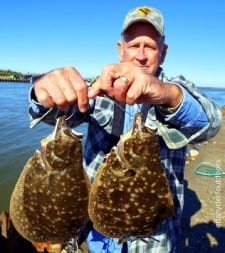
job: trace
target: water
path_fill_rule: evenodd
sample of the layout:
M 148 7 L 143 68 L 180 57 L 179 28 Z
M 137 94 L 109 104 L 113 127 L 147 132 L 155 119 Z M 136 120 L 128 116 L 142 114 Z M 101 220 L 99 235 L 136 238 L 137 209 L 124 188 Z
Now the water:
M 0 100 L 1 104 L 0 111 L 0 212 L 4 210 L 8 210 L 9 205 L 10 195 L 17 179 L 22 169 L 29 157 L 33 155 L 34 151 L 39 148 L 41 139 L 46 136 L 52 131 L 53 127 L 46 124 L 39 124 L 31 129 L 29 128 L 28 103 L 28 94 L 30 87 L 30 83 L 6 83 L 0 82 Z M 84 133 L 84 127 L 80 126 L 77 130 Z
M 219 104 L 220 108 L 221 106 L 225 105 L 225 88 L 221 88 L 207 87 L 199 87 L 199 90 L 214 100 L 218 106 Z
M 45 124 L 40 124 L 31 130 L 29 127 L 29 120 L 27 108 L 28 108 L 28 94 L 30 87 L 30 83 L 8 83 L 0 82 L 0 100 L 1 104 L 0 111 L 0 185 L 0 211 L 8 210 L 10 197 L 12 191 L 16 181 L 24 165 L 30 156 L 32 156 L 35 150 L 39 148 L 41 139 L 47 135 L 52 131 L 53 127 Z M 203 92 L 214 100 L 220 106 L 225 105 L 225 88 L 200 88 Z M 83 125 L 76 130 L 84 133 L 87 126 Z

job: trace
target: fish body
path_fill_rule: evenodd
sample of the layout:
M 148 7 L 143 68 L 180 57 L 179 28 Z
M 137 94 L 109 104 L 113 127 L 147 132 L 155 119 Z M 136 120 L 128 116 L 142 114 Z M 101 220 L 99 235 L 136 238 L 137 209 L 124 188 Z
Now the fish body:
M 139 237 L 152 235 L 156 230 L 159 224 L 168 217 L 174 215 L 174 205 L 172 196 L 166 175 L 162 166 L 160 158 L 159 143 L 156 135 L 156 131 L 145 126 L 142 122 L 142 114 L 138 113 L 135 117 L 132 128 L 125 134 L 121 136 L 120 140 L 116 146 L 112 148 L 105 161 L 99 168 L 91 188 L 89 199 L 89 205 L 88 209 L 90 218 L 93 222 L 94 228 L 106 236 L 120 239 L 135 236 Z
M 88 214 L 87 210 L 88 202 L 88 198 L 90 187 L 90 182 L 82 165 L 82 153 L 81 136 L 75 133 L 66 126 L 65 116 L 58 118 L 53 133 L 48 136 L 41 141 L 41 146 L 40 150 L 36 150 L 33 156 L 26 163 L 18 179 L 10 199 L 10 215 L 13 223 L 19 233 L 28 240 L 34 242 L 42 242 L 61 243 L 76 235 L 77 231 L 88 219 Z

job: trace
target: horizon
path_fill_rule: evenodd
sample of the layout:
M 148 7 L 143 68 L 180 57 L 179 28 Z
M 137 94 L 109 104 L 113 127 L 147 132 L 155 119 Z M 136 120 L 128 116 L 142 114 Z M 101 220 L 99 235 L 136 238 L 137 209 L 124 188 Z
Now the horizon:
M 197 86 L 195 87 L 204 88 L 210 88 L 221 89 L 225 89 L 225 83 L 217 86 L 215 85 L 211 85 L 211 86 L 207 84 L 201 84 L 203 85 L 195 83 L 193 83 Z M 22 72 L 15 70 L 9 69 L 11 68 L 5 69 L 1 69 L 0 67 L 0 71 L 4 71 L 8 72 L 6 71 L 18 72 L 24 75 L 28 75 L 35 76 L 43 74 L 44 73 L 39 73 L 35 72 L 35 73 L 26 72 Z M 83 76 L 84 79 L 88 79 L 93 78 L 96 76 Z

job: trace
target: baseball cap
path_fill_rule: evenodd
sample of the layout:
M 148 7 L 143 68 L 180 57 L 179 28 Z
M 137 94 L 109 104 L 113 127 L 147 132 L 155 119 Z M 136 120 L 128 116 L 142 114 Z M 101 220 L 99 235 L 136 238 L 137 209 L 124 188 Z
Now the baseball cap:
M 122 34 L 133 24 L 139 22 L 146 22 L 151 24 L 158 32 L 161 36 L 164 36 L 164 20 L 163 16 L 161 12 L 155 8 L 147 6 L 142 6 L 131 9 L 129 12 L 128 12 L 125 18 L 122 28 L 121 34 Z

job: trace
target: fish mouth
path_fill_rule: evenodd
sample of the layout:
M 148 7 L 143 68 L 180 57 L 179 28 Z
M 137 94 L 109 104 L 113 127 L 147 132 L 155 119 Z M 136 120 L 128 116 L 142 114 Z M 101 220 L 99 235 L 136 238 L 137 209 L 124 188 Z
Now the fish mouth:
M 56 121 L 55 127 L 52 133 L 49 137 L 47 137 L 41 141 L 44 146 L 45 142 L 47 142 L 51 140 L 58 139 L 60 135 L 62 130 L 63 130 L 65 134 L 69 135 L 74 138 L 82 139 L 83 135 L 82 133 L 75 131 L 77 130 L 72 129 L 67 126 L 66 116 L 64 115 L 59 117 L 58 117 Z

